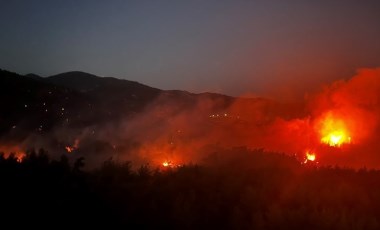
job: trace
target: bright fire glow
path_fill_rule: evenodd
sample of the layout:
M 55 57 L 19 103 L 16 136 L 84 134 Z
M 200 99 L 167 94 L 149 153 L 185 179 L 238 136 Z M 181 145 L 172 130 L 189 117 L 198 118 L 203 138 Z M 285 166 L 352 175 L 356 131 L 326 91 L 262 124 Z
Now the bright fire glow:
M 19 163 L 21 163 L 24 159 L 26 157 L 26 153 L 20 148 L 22 147 L 16 146 L 0 146 L 0 153 L 2 153 L 4 154 L 4 158 L 8 158 L 12 155 L 16 160 Z
M 162 162 L 161 165 L 165 168 L 176 168 L 181 167 L 181 164 L 178 164 L 174 163 L 171 161 L 165 160 L 167 161 Z
M 171 167 L 172 165 L 173 164 L 169 161 L 164 161 L 162 164 L 162 166 L 167 167 Z
M 307 161 L 315 161 L 316 157 L 315 153 L 310 152 L 306 152 L 306 157 Z
M 72 153 L 75 149 L 75 148 L 70 146 L 66 146 L 65 148 L 68 153 Z
M 73 146 L 66 146 L 65 148 L 68 153 L 71 153 L 79 147 L 79 139 L 75 139 L 74 144 Z
M 23 161 L 26 155 L 24 152 L 14 152 L 12 153 L 17 162 L 20 163 Z M 3 156 L 7 159 L 9 157 L 11 157 L 9 156 L 12 154 L 8 153 Z
M 343 119 L 339 119 L 334 117 L 329 113 L 321 122 L 321 126 L 319 131 L 321 135 L 321 142 L 333 147 L 339 147 L 343 144 L 346 144 L 351 143 L 351 138 L 346 124 Z
M 18 163 L 21 163 L 26 155 L 26 154 L 22 152 L 19 152 L 15 154 L 16 159 Z

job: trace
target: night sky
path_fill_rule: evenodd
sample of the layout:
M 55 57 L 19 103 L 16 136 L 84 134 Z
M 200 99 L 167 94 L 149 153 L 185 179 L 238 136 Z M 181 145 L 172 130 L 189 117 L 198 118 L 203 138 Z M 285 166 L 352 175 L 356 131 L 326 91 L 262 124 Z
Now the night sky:
M 352 0 L 330 1 L 297 1 L 211 0 L 165 1 L 161 0 L 143 1 L 96 1 L 4 0 L 0 0 L 0 68 L 24 74 L 33 73 L 46 76 L 74 70 L 79 70 L 102 76 L 110 76 L 132 80 L 163 89 L 180 89 L 195 92 L 212 91 L 236 96 L 250 93 L 254 95 L 291 96 L 314 88 L 322 83 L 328 83 L 334 80 L 352 76 L 357 68 L 380 66 L 380 1 L 356 1 Z

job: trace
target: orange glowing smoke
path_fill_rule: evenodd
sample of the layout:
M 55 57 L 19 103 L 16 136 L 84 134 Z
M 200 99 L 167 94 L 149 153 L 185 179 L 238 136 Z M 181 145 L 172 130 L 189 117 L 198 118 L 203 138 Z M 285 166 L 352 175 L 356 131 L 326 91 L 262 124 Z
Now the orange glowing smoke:
M 347 124 L 342 118 L 338 118 L 331 113 L 327 113 L 318 125 L 319 130 L 318 130 L 321 137 L 320 139 L 321 143 L 323 143 L 333 147 L 339 147 L 344 144 L 348 144 L 351 143 L 351 137 Z

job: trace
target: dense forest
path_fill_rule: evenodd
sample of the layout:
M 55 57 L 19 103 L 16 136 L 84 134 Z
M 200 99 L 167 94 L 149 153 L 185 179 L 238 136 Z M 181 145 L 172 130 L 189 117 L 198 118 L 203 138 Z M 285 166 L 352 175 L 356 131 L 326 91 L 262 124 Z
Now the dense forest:
M 151 229 L 380 229 L 380 171 L 364 169 L 356 170 L 336 167 L 318 166 L 318 164 L 304 164 L 290 156 L 243 148 L 234 148 L 214 153 L 197 166 L 192 164 L 175 167 L 136 166 L 131 162 L 118 162 L 110 159 L 95 169 L 85 170 L 86 159 L 80 158 L 72 162 L 65 155 L 58 159 L 51 159 L 45 151 L 29 151 L 22 161 L 12 155 L 8 156 L 0 155 L 1 211 L 2 223 L 16 227 L 23 225 L 42 227 L 108 226 L 108 228 Z

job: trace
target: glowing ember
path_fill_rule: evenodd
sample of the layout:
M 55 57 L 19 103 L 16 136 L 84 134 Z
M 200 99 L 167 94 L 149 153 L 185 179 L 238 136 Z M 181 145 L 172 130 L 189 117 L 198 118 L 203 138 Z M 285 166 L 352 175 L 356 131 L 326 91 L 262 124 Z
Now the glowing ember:
M 25 153 L 19 152 L 21 153 L 16 153 L 16 155 L 15 156 L 18 163 L 21 163 L 26 155 Z
M 181 164 L 177 164 L 172 162 L 172 161 L 167 160 L 161 163 L 162 167 L 167 168 L 176 168 L 181 167 Z
M 70 146 L 66 146 L 65 148 L 68 153 L 72 153 L 75 149 L 75 148 Z
M 333 147 L 339 147 L 343 144 L 346 144 L 351 143 L 351 139 L 346 123 L 343 121 L 345 120 L 334 118 L 330 112 L 321 122 L 321 126 L 319 131 L 321 135 L 321 142 Z
M 164 161 L 162 164 L 162 166 L 167 167 L 172 167 L 172 165 L 171 161 Z
M 0 153 L 2 153 L 4 154 L 4 158 L 7 159 L 10 157 L 14 158 L 18 163 L 21 163 L 24 159 L 26 155 L 26 153 L 18 146 L 0 146 Z
M 307 152 L 306 153 L 306 159 L 309 161 L 315 161 L 316 157 L 315 153 Z
M 65 148 L 68 153 L 71 153 L 76 150 L 79 146 L 79 140 L 77 139 L 75 139 L 74 144 L 73 146 L 66 146 Z

